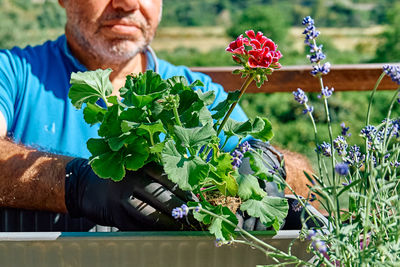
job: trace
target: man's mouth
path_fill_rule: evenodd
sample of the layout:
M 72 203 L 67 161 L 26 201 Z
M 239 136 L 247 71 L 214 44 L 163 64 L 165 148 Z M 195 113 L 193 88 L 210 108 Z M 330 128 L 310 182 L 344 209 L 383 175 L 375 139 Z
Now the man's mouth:
M 103 25 L 103 27 L 113 33 L 120 35 L 124 35 L 129 36 L 139 34 L 137 33 L 141 31 L 141 27 L 136 23 L 131 21 L 125 20 L 112 20 L 105 22 Z

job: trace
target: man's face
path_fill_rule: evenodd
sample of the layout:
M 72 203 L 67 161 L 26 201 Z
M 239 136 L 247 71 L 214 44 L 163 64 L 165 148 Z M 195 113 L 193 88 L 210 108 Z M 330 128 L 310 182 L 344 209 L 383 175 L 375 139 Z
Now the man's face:
M 124 61 L 130 59 L 145 48 L 152 40 L 161 17 L 162 4 L 162 0 L 59 0 L 60 4 L 66 9 L 67 19 L 66 30 L 68 41 L 77 45 L 82 49 L 102 60 L 109 62 Z

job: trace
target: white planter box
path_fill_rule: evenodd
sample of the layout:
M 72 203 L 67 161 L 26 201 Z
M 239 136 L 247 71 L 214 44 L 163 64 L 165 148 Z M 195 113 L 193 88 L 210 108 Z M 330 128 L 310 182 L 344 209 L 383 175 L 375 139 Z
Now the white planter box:
M 13 232 L 9 233 L 0 233 L 0 261 L 2 267 L 14 266 L 19 267 L 25 266 L 56 267 L 60 266 L 83 267 L 101 266 L 110 267 L 128 266 L 133 267 L 156 267 L 160 266 L 173 267 L 218 267 L 255 266 L 259 264 L 273 264 L 272 260 L 267 258 L 259 251 L 244 245 L 236 245 L 215 247 L 213 237 L 204 232 L 114 232 L 104 233 L 82 232 Z M 301 258 L 307 260 L 312 256 L 305 251 L 308 245 L 306 241 L 295 240 L 300 232 L 296 230 L 285 230 L 272 237 L 269 232 L 256 232 L 257 236 L 275 247 L 286 251 L 293 240 L 292 253 Z

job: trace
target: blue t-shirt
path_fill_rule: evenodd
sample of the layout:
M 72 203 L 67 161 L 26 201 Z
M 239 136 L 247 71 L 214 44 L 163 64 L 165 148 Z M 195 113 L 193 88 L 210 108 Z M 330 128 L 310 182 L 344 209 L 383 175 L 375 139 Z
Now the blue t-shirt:
M 68 95 L 70 84 L 70 77 L 72 72 L 83 71 L 87 70 L 71 53 L 67 45 L 66 39 L 64 35 L 53 41 L 49 41 L 41 45 L 33 47 L 29 46 L 23 49 L 16 47 L 10 50 L 0 50 L 0 111 L 6 119 L 8 135 L 17 142 L 44 151 L 71 156 L 88 158 L 90 155 L 85 144 L 89 138 L 98 137 L 97 133 L 99 125 L 89 126 L 84 120 L 82 110 L 78 110 L 72 105 Z M 158 63 L 158 73 L 165 79 L 174 76 L 185 76 L 189 83 L 199 79 L 203 82 L 205 91 L 214 90 L 216 95 L 215 102 L 210 106 L 212 107 L 226 98 L 226 94 L 221 86 L 212 82 L 209 76 L 191 71 L 185 66 L 175 66 L 165 61 L 154 58 L 147 51 L 147 69 L 155 69 L 156 59 Z M 230 117 L 238 121 L 243 121 L 247 119 L 245 114 L 238 106 Z M 229 140 L 227 148 L 233 148 L 238 140 Z

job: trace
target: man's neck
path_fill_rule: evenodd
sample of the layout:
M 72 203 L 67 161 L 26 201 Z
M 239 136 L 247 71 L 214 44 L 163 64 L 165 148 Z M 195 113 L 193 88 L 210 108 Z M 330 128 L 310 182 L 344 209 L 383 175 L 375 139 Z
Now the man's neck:
M 113 70 L 110 76 L 110 80 L 113 85 L 113 95 L 119 96 L 119 89 L 124 86 L 127 75 L 132 74 L 136 74 L 140 72 L 145 72 L 147 65 L 147 61 L 145 53 L 139 53 L 130 59 L 122 62 L 121 61 L 111 62 L 103 60 L 93 55 L 88 56 L 88 52 L 81 49 L 73 43 L 68 43 L 72 53 L 88 70 L 105 69 L 110 68 Z

